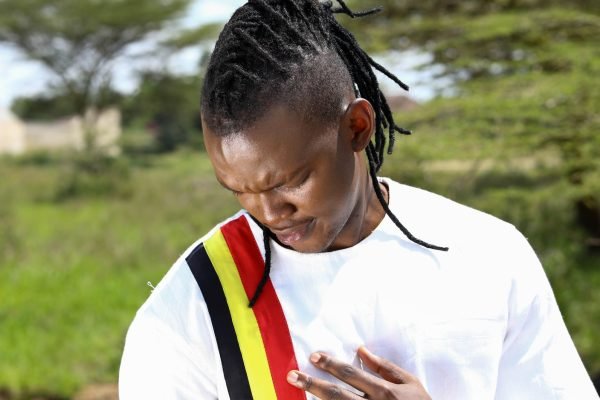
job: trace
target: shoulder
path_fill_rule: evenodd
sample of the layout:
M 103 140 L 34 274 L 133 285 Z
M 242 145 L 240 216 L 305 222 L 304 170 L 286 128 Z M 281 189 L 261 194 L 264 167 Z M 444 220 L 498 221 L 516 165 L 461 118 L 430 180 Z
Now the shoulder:
M 390 179 L 386 179 L 391 191 L 390 205 L 391 209 L 413 234 L 425 240 L 438 241 L 440 245 L 447 246 L 455 245 L 460 247 L 470 243 L 485 247 L 495 247 L 498 241 L 515 240 L 523 245 L 523 237 L 513 225 L 487 213 L 472 208 L 440 195 L 418 188 L 398 183 Z
M 165 390 L 177 389 L 188 387 L 192 381 L 196 384 L 202 383 L 202 390 L 214 391 L 214 385 L 206 382 L 216 382 L 219 368 L 219 356 L 211 322 L 203 295 L 188 264 L 189 256 L 199 249 L 223 227 L 233 221 L 248 218 L 244 212 L 240 212 L 216 226 L 209 232 L 186 249 L 152 291 L 150 295 L 137 312 L 128 330 L 120 370 L 120 385 L 123 391 L 138 389 L 142 386 L 136 383 L 142 378 L 161 377 L 160 382 L 165 382 Z
M 203 311 L 201 295 L 194 285 L 194 280 L 185 264 L 185 259 L 180 258 L 172 267 L 138 311 L 127 332 L 119 373 L 119 397 L 124 400 L 143 398 L 150 399 L 171 398 L 186 398 L 183 394 L 191 391 L 206 394 L 205 398 L 216 398 L 217 355 L 214 350 L 210 322 Z
M 189 256 L 204 245 L 207 240 L 212 237 L 224 226 L 235 220 L 248 218 L 245 212 L 241 211 L 218 224 L 202 237 L 194 242 L 183 252 L 161 280 L 152 291 L 149 297 L 139 309 L 132 324 L 132 329 L 139 325 L 151 325 L 160 330 L 170 331 L 188 340 L 192 338 L 192 333 L 197 331 L 197 326 L 190 325 L 188 320 L 190 317 L 205 314 L 203 307 L 204 302 L 201 292 L 188 264 Z
M 181 342 L 195 345 L 206 338 L 198 336 L 200 332 L 211 332 L 211 326 L 203 296 L 190 266 L 191 256 L 200 249 L 218 233 L 226 230 L 230 232 L 243 225 L 245 229 L 243 235 L 230 235 L 229 240 L 245 240 L 249 238 L 255 241 L 258 236 L 262 234 L 261 230 L 246 212 L 242 210 L 234 215 L 218 224 L 202 237 L 194 242 L 183 252 L 156 286 L 137 312 L 128 332 L 128 338 L 140 338 L 137 332 L 143 332 L 144 337 L 158 336 L 163 338 L 167 335 L 171 335 L 170 340 L 177 340 Z
M 442 196 L 420 189 L 390 181 L 391 203 L 392 210 L 411 233 L 421 240 L 440 246 L 449 247 L 449 252 L 432 252 L 437 259 L 454 273 L 462 274 L 472 280 L 476 278 L 494 288 L 501 288 L 514 297 L 517 288 L 522 288 L 529 296 L 543 293 L 544 296 L 553 296 L 544 270 L 537 255 L 525 236 L 511 224 L 489 214 L 461 204 Z M 532 299 L 526 297 L 514 299 L 519 303 L 525 304 Z

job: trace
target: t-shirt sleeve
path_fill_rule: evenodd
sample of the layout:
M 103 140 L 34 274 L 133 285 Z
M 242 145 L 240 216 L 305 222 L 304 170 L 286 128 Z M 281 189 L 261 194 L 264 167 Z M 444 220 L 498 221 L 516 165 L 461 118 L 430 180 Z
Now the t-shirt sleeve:
M 119 399 L 124 400 L 154 399 L 158 400 L 171 399 L 175 400 L 194 399 L 217 399 L 216 387 L 208 354 L 199 354 L 198 349 L 193 349 L 181 338 L 158 320 L 146 315 L 137 315 L 129 329 L 122 358 L 119 376 Z
M 499 370 L 496 396 L 496 400 L 522 399 L 599 399 L 568 332 L 545 273 L 537 257 L 527 241 L 521 234 L 517 233 L 509 240 L 513 243 L 502 243 L 510 253 L 506 268 L 513 274 L 509 303 L 509 314 L 508 323 Z
M 222 388 L 222 374 L 214 334 L 204 299 L 184 259 L 182 257 L 169 271 L 137 313 L 127 333 L 119 374 L 119 395 L 121 400 L 167 400 L 182 400 L 193 399 L 208 400 L 217 399 Z

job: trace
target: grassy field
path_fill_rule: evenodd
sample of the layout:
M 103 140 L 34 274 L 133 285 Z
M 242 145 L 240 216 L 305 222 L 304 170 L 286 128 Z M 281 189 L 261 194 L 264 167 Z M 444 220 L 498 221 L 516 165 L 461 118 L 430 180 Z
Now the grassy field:
M 387 158 L 381 174 L 436 192 L 514 223 L 528 238 L 543 262 L 570 331 L 590 373 L 600 378 L 600 244 L 590 245 L 600 237 L 599 227 L 584 229 L 584 225 L 600 215 L 600 53 L 597 43 L 600 23 L 596 8 L 584 2 L 553 2 L 550 8 L 543 2 L 478 2 L 504 11 L 485 12 L 481 16 L 449 12 L 427 1 L 419 4 L 434 13 L 407 19 L 402 7 L 413 2 L 388 2 L 389 6 L 400 6 L 398 16 L 369 26 L 360 39 L 371 48 L 386 51 L 407 38 L 417 41 L 411 44 L 435 55 L 434 63 L 455 72 L 453 98 L 437 98 L 397 117 L 397 123 L 416 132 L 415 136 L 398 138 L 394 155 Z M 124 132 L 124 155 L 113 160 L 77 155 L 32 155 L 22 159 L 0 158 L 0 398 L 70 399 L 84 385 L 116 382 L 124 335 L 133 315 L 151 291 L 146 282 L 157 283 L 180 253 L 214 224 L 238 209 L 234 197 L 220 188 L 213 178 L 208 160 L 199 148 L 161 155 L 148 153 L 150 136 L 133 130 Z M 152 115 L 149 109 L 196 112 L 197 78 L 181 86 L 166 85 L 167 95 L 160 91 L 134 99 L 137 122 L 143 126 Z M 173 94 L 183 103 L 160 103 Z M 596 214 L 587 220 L 580 212 L 582 208 Z
M 182 250 L 235 208 L 232 197 L 216 188 L 206 159 L 197 153 L 181 153 L 170 156 L 153 158 L 145 167 L 131 167 L 128 176 L 114 176 L 110 178 L 115 184 L 104 192 L 62 199 L 65 182 L 74 179 L 69 161 L 52 160 L 42 165 L 4 162 L 0 166 L 1 185 L 0 216 L 1 236 L 0 291 L 0 385 L 18 393 L 43 392 L 69 396 L 87 382 L 115 382 L 126 328 L 136 310 L 149 293 L 148 281 L 156 283 Z
M 18 160 L 0 159 L 0 387 L 26 398 L 32 393 L 47 393 L 67 399 L 83 386 L 93 383 L 116 382 L 124 335 L 136 309 L 150 293 L 147 281 L 155 284 L 184 249 L 216 223 L 237 209 L 234 197 L 220 188 L 214 179 L 206 156 L 201 151 L 183 150 L 169 155 L 124 156 L 95 170 L 93 163 L 71 156 L 41 156 Z M 397 154 L 389 158 L 382 174 L 440 192 L 511 220 L 531 237 L 545 263 L 572 332 L 590 372 L 600 372 L 599 338 L 594 329 L 600 320 L 600 265 L 598 258 L 581 253 L 573 241 L 577 236 L 569 231 L 562 237 L 547 220 L 550 212 L 556 224 L 568 224 L 569 215 L 553 215 L 567 206 L 564 200 L 556 199 L 547 204 L 549 190 L 560 180 L 552 166 L 543 166 L 553 155 L 537 154 L 528 169 L 485 152 L 488 166 L 482 169 L 480 163 L 464 161 L 482 158 L 477 146 L 456 140 L 451 135 L 442 138 L 422 126 L 422 134 L 399 141 Z M 457 168 L 431 167 L 436 149 L 444 149 L 445 162 L 459 162 Z

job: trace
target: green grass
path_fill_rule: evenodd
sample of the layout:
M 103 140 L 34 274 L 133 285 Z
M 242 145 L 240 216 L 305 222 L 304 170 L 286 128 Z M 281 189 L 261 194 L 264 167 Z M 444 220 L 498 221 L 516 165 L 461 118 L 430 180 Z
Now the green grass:
M 72 173 L 65 161 L 58 160 L 48 165 L 25 165 L 5 161 L 0 166 L 0 174 L 3 178 L 0 218 L 3 228 L 0 232 L 3 237 L 0 261 L 0 388 L 4 387 L 15 393 L 42 392 L 70 396 L 82 386 L 94 382 L 115 382 L 125 333 L 135 311 L 149 294 L 148 281 L 156 283 L 183 250 L 216 223 L 236 209 L 233 197 L 218 189 L 209 169 L 208 160 L 199 153 L 184 152 L 154 159 L 150 168 L 133 167 L 125 181 L 130 188 L 126 195 L 81 196 L 60 201 L 53 200 L 58 182 Z

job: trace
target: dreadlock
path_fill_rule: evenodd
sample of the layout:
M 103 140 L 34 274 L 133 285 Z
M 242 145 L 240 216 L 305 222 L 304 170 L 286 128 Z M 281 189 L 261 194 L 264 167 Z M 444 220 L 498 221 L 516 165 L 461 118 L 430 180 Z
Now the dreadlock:
M 349 89 L 372 104 L 376 118 L 374 139 L 366 147 L 370 175 L 375 193 L 385 212 L 408 239 L 426 248 L 443 251 L 449 248 L 430 244 L 415 237 L 400 222 L 388 207 L 378 181 L 377 174 L 383 164 L 386 145 L 388 154 L 392 154 L 396 132 L 407 135 L 412 132 L 396 125 L 391 110 L 379 86 L 374 70 L 379 71 L 407 91 L 409 87 L 364 52 L 352 34 L 339 24 L 333 14 L 342 13 L 354 18 L 377 13 L 380 8 L 359 12 L 352 11 L 343 0 L 338 0 L 335 8 L 332 1 L 304 0 L 251 0 L 237 10 L 221 32 L 209 64 L 203 89 L 201 105 L 205 123 L 215 133 L 223 136 L 238 131 L 244 126 L 251 126 L 272 105 L 282 102 L 300 111 L 305 118 L 313 118 L 322 123 L 331 124 L 339 117 L 339 101 Z M 251 308 L 258 299 L 269 276 L 271 265 L 270 231 L 261 223 L 265 250 L 265 267 L 263 275 L 249 304 Z

